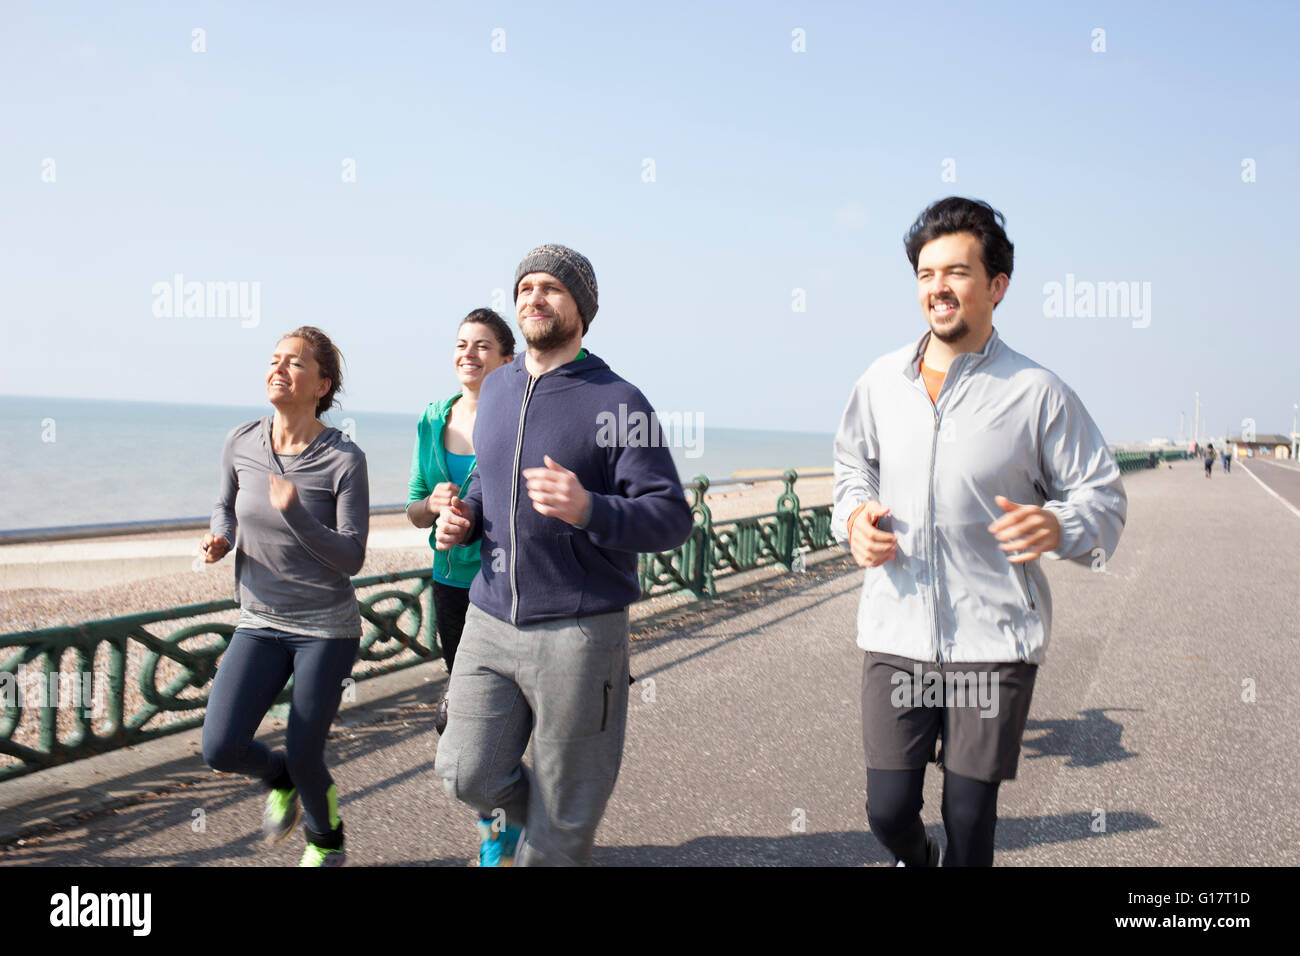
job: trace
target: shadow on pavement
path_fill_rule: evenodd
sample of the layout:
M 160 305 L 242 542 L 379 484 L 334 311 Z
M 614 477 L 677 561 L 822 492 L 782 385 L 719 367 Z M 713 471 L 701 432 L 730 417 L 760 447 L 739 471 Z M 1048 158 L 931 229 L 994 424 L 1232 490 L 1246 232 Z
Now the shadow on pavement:
M 114 789 L 125 794 L 116 807 L 99 807 L 85 814 L 67 816 L 30 834 L 10 855 L 0 843 L 0 864 L 7 862 L 6 855 L 19 857 L 24 864 L 133 865 L 193 865 L 260 856 L 266 852 L 255 832 L 214 845 L 196 846 L 192 835 L 204 832 L 195 828 L 236 802 L 246 800 L 259 787 L 253 779 L 237 774 L 216 774 L 194 754 L 112 780 Z M 377 701 L 384 710 L 360 724 L 337 723 L 329 736 L 328 763 L 335 772 L 367 754 L 417 739 L 428 741 L 427 759 L 348 793 L 349 801 L 427 774 L 432 779 L 435 750 L 434 709 L 428 691 L 418 687 Z M 10 809 L 36 819 L 76 808 L 77 794 L 69 792 L 17 805 Z M 177 828 L 177 853 L 136 856 L 130 847 L 138 837 Z M 284 731 L 257 738 L 274 749 L 284 746 Z M 247 827 L 260 826 L 260 819 L 246 822 Z
M 1093 767 L 1134 757 L 1139 754 L 1126 750 L 1121 741 L 1123 726 L 1105 715 L 1109 713 L 1127 712 L 1140 713 L 1140 709 L 1126 708 L 1101 708 L 1082 711 L 1080 719 L 1060 720 L 1031 720 L 1027 722 L 1022 748 L 1028 759 L 1049 756 L 1065 756 L 1069 758 L 1063 766 L 1075 768 Z M 1030 739 L 1031 732 L 1044 730 L 1048 732 Z
M 657 675 L 698 658 L 756 632 L 777 626 L 818 606 L 832 602 L 846 593 L 860 589 L 861 584 L 856 575 L 851 576 L 838 588 L 820 599 L 791 608 L 787 613 L 766 619 L 761 626 L 730 634 L 696 634 L 696 626 L 705 618 L 703 626 L 712 632 L 725 631 L 727 622 L 771 605 L 780 600 L 814 588 L 829 578 L 844 575 L 847 569 L 839 561 L 829 561 L 804 573 L 763 581 L 763 587 L 734 592 L 721 599 L 685 612 L 675 611 L 640 622 L 634 629 L 649 632 L 631 642 L 632 672 L 637 680 Z M 668 644 L 687 642 L 708 642 L 706 646 L 682 655 L 659 667 L 643 671 L 636 667 L 636 658 L 641 653 Z
M 860 866 L 893 864 L 893 857 L 867 830 L 830 833 L 798 834 L 776 838 L 732 836 L 703 836 L 677 846 L 596 847 L 593 860 L 597 865 L 674 867 L 711 866 Z M 1142 813 L 1115 812 L 1107 814 L 1105 832 L 1097 833 L 1091 829 L 1093 818 L 1087 814 L 1059 814 L 1042 817 L 998 819 L 996 845 L 997 852 L 1027 849 L 1045 844 L 1072 842 L 1159 828 L 1158 823 Z M 943 843 L 943 827 L 931 825 L 926 832 Z

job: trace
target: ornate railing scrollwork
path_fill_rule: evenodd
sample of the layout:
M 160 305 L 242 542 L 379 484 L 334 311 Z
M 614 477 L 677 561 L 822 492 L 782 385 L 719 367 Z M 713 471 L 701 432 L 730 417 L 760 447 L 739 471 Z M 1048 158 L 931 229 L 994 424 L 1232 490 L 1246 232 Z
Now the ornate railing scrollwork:
M 0 635 L 0 781 L 200 726 L 212 679 L 235 628 L 239 610 L 233 599 L 64 626 Z M 638 572 L 642 599 L 685 590 L 699 597 L 716 597 L 716 577 L 767 565 L 795 566 L 803 553 L 831 546 L 829 505 L 802 509 L 793 488 L 798 476 L 792 469 L 779 477 L 785 483 L 773 513 L 715 522 L 706 499 L 710 479 L 699 475 L 687 485 L 693 524 L 688 541 L 667 552 L 639 555 Z M 353 579 L 363 631 L 352 679 L 360 681 L 439 658 L 430 571 L 426 568 Z M 291 700 L 291 681 L 276 699 L 281 706 Z M 166 627 L 178 622 L 192 622 L 167 633 Z

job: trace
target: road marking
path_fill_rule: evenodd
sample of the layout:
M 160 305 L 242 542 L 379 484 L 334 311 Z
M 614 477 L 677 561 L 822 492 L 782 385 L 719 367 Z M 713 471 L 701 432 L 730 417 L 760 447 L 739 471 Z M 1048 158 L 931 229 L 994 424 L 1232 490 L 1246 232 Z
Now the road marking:
M 1292 462 L 1288 459 L 1254 459 L 1254 464 L 1265 464 L 1274 467 L 1282 468 L 1294 471 L 1300 470 L 1300 466 Z
M 1248 468 L 1242 463 L 1241 468 L 1256 481 L 1271 495 L 1284 505 L 1289 510 L 1300 519 L 1300 510 L 1282 498 L 1279 494 L 1266 484 Z

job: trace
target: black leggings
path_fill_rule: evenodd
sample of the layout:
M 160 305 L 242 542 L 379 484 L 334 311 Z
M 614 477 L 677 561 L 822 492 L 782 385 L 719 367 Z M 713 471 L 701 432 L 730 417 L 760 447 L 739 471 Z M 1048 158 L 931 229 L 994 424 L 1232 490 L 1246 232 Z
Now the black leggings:
M 455 654 L 461 638 L 469 602 L 469 589 L 452 586 L 433 581 L 433 601 L 436 625 L 445 663 L 450 674 L 453 666 Z
M 871 831 L 894 856 L 908 867 L 927 865 L 927 839 L 920 815 L 925 768 L 912 770 L 868 770 L 868 820 Z M 998 783 L 980 781 L 945 770 L 942 800 L 942 812 L 947 840 L 944 858 L 945 866 L 991 866 L 993 861 Z
M 359 639 L 335 639 L 295 635 L 275 629 L 236 629 L 219 665 L 209 696 L 203 726 L 202 747 L 205 760 L 214 770 L 258 776 L 269 786 L 294 787 L 299 793 L 307 828 L 317 834 L 329 834 L 333 829 L 326 793 L 333 782 L 325 763 L 324 748 L 359 648 Z M 294 683 L 284 751 L 273 751 L 253 738 L 259 724 L 292 674 Z

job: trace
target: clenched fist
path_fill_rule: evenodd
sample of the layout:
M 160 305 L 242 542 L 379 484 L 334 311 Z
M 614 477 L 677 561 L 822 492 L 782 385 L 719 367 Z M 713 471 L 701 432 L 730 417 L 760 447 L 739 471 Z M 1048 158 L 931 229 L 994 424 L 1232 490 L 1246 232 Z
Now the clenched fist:
M 1052 511 L 1034 505 L 1018 504 L 998 494 L 994 501 L 1005 513 L 987 528 L 998 539 L 1000 549 L 1008 553 L 1008 561 L 1012 563 L 1023 563 L 1037 559 L 1045 552 L 1054 551 L 1060 544 L 1061 528 L 1058 518 Z
M 876 501 L 869 501 L 857 513 L 849 529 L 849 539 L 852 554 L 859 567 L 876 567 L 895 557 L 897 552 L 897 537 L 894 533 L 882 531 L 877 526 L 880 518 L 888 514 L 889 510 Z
M 230 551 L 230 544 L 224 536 L 215 536 L 210 533 L 205 533 L 201 543 L 201 550 L 205 563 L 214 563 L 222 559 Z
M 575 474 L 557 463 L 548 456 L 544 456 L 545 467 L 525 469 L 522 473 L 526 480 L 528 493 L 535 510 L 543 515 L 556 517 L 575 527 L 585 527 L 590 516 L 590 495 L 583 487 Z
M 440 510 L 435 530 L 435 549 L 441 551 L 445 551 L 461 544 L 468 533 L 472 524 L 468 509 L 460 499 L 453 495 L 449 505 Z
M 297 499 L 298 495 L 294 484 L 290 481 L 274 474 L 269 475 L 270 483 L 269 497 L 271 505 L 277 510 L 283 512 L 289 509 Z

